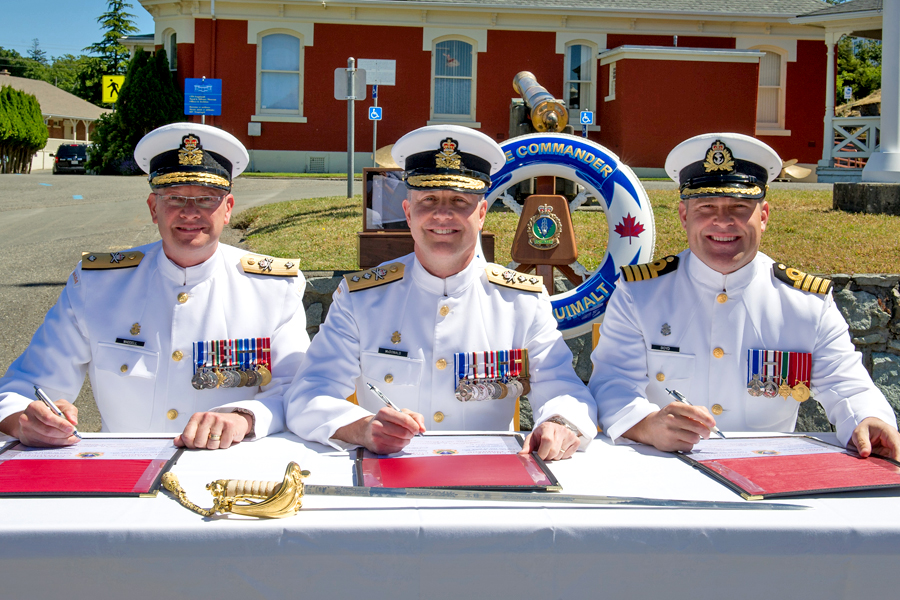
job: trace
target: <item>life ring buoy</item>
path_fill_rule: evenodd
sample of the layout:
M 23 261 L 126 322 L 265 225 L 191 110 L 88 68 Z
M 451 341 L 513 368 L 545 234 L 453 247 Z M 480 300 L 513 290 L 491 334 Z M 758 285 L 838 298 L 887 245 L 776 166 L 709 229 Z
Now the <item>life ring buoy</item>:
M 568 292 L 550 297 L 554 316 L 563 335 L 567 339 L 589 332 L 593 322 L 602 320 L 608 300 L 618 280 L 620 266 L 652 261 L 655 242 L 654 216 L 645 190 L 631 169 L 621 162 L 617 156 L 604 147 L 585 138 L 555 133 L 527 135 L 510 139 L 501 145 L 507 159 L 505 166 L 492 177 L 492 185 L 486 196 L 488 208 L 511 186 L 521 181 L 540 176 L 556 176 L 575 181 L 601 202 L 609 228 L 608 245 L 600 266 L 581 284 Z

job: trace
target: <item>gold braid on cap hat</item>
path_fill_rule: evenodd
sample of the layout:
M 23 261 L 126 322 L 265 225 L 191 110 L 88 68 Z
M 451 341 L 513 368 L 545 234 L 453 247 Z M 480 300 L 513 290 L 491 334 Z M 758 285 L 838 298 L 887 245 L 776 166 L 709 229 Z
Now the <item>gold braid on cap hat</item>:
M 482 181 L 457 175 L 435 175 L 420 175 L 408 177 L 407 181 L 413 186 L 424 187 L 440 187 L 451 186 L 465 189 L 482 190 L 488 186 Z
M 696 194 L 734 194 L 757 195 L 763 192 L 758 186 L 748 188 L 726 187 L 712 187 L 688 188 L 681 191 L 681 197 L 687 197 Z M 766 191 L 768 190 L 768 186 L 766 186 Z
M 224 186 L 230 188 L 232 183 L 225 178 L 215 174 L 200 172 L 175 172 L 157 176 L 150 181 L 150 185 L 157 186 L 178 183 L 194 183 Z

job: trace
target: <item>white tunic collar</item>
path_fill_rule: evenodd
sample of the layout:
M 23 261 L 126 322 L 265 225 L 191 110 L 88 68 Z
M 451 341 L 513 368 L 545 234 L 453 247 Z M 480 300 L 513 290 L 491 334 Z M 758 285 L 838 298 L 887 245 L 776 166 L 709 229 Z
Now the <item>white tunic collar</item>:
M 217 246 L 215 253 L 206 261 L 198 265 L 186 268 L 178 266 L 167 257 L 161 245 L 160 244 L 157 260 L 158 269 L 164 276 L 179 285 L 192 286 L 200 283 L 212 277 L 221 266 L 224 260 L 222 256 L 221 245 Z
M 412 268 L 412 279 L 420 287 L 433 294 L 448 296 L 453 296 L 467 289 L 481 274 L 487 264 L 479 252 L 472 259 L 467 267 L 460 272 L 447 278 L 440 278 L 428 273 L 415 256 Z
M 692 280 L 715 291 L 726 291 L 730 293 L 735 293 L 747 287 L 753 279 L 761 263 L 760 259 L 763 255 L 759 251 L 751 262 L 735 272 L 726 275 L 712 269 L 689 251 L 685 253 L 688 272 Z

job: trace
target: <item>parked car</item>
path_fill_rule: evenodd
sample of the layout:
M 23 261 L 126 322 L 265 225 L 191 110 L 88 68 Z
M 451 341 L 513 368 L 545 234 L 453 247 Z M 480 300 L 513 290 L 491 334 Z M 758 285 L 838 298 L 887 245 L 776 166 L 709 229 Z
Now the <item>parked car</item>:
M 53 174 L 70 173 L 86 173 L 85 164 L 87 160 L 87 144 L 72 143 L 72 144 L 61 144 L 55 153 L 49 155 L 55 157 L 53 168 Z

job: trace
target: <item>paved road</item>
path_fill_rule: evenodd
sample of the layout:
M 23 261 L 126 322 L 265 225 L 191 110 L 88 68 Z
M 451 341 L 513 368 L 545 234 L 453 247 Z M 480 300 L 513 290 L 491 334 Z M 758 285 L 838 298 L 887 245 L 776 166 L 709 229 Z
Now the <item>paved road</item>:
M 24 350 L 46 313 L 56 300 L 70 273 L 84 251 L 108 251 L 128 248 L 158 240 L 158 231 L 150 220 L 146 202 L 149 190 L 145 177 L 113 177 L 62 175 L 53 176 L 48 171 L 26 175 L 0 175 L 0 374 L 5 373 L 10 363 Z M 252 206 L 295 199 L 346 195 L 346 181 L 245 179 L 239 178 L 234 189 L 237 212 Z M 81 427 L 86 431 L 99 431 L 100 421 L 87 381 L 78 399 Z M 226 230 L 222 240 L 236 245 L 240 238 L 238 231 Z

